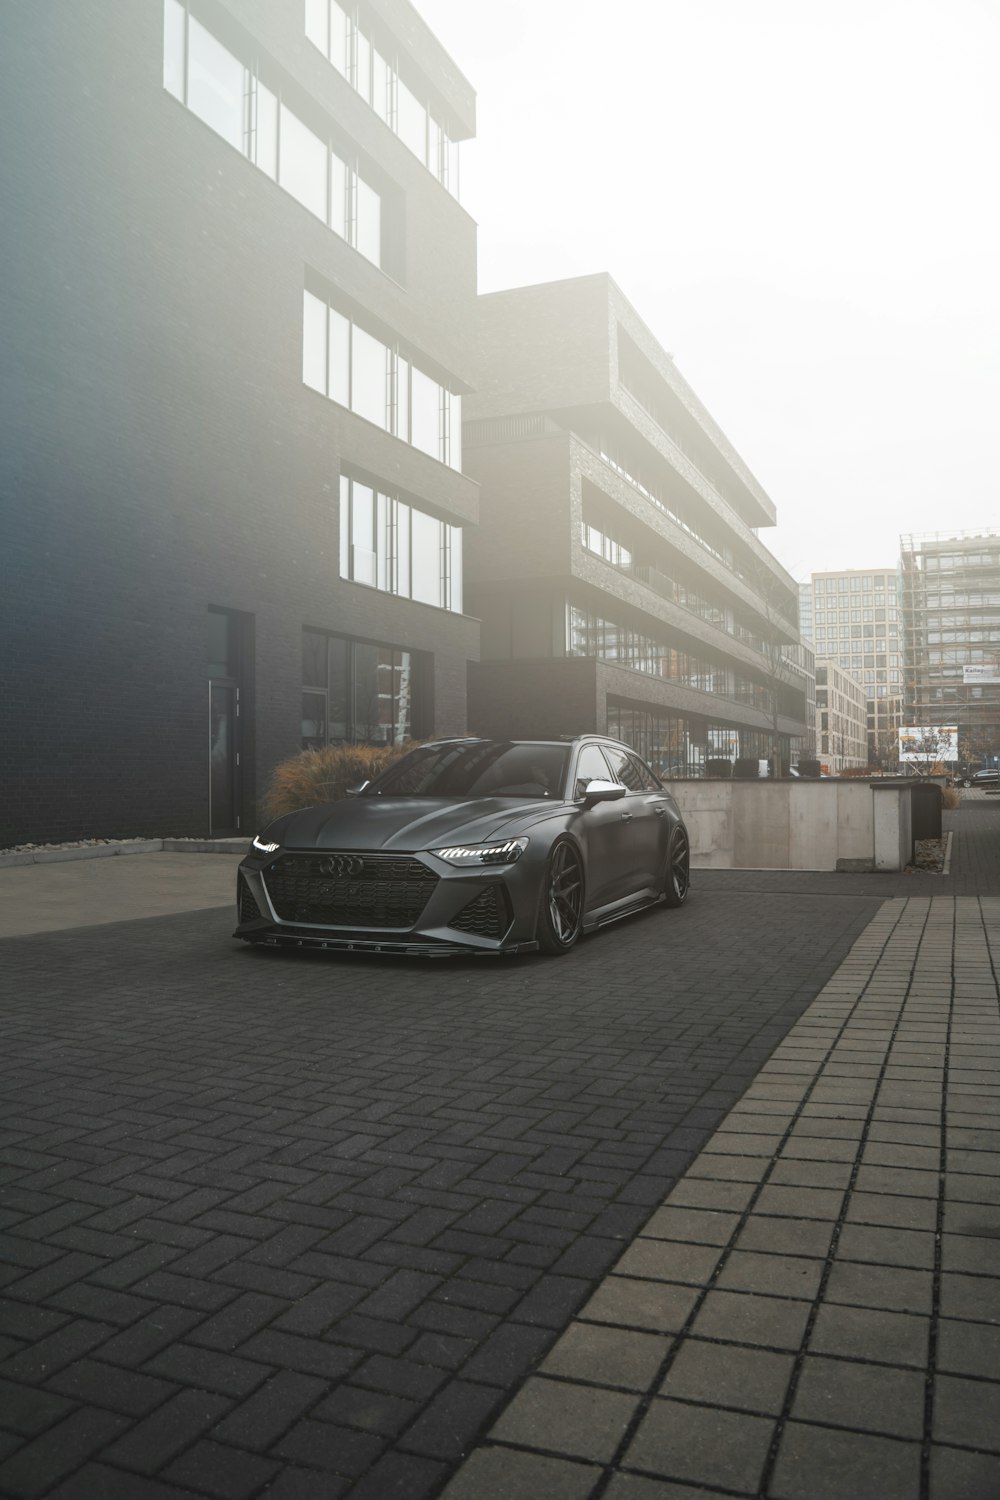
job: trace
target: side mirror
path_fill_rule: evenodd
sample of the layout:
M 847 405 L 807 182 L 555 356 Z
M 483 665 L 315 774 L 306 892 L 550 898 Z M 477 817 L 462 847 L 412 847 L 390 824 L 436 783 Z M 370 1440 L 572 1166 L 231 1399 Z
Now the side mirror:
M 590 806 L 600 802 L 614 801 L 619 800 L 627 794 L 627 789 L 623 784 L 611 781 L 599 779 L 595 779 L 588 782 L 583 792 L 583 799 L 586 805 Z
M 356 797 L 362 794 L 366 788 L 370 785 L 370 780 L 366 779 L 360 783 L 346 789 L 346 793 L 347 797 Z

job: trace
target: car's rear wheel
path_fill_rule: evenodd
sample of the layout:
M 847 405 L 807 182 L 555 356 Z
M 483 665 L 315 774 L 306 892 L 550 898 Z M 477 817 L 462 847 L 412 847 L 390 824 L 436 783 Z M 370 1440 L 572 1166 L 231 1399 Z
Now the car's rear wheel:
M 546 866 L 536 935 L 540 951 L 550 955 L 567 954 L 581 935 L 583 921 L 585 880 L 582 857 L 572 841 L 564 839 L 556 843 L 550 852 Z
M 687 833 L 682 827 L 677 826 L 672 831 L 668 847 L 665 872 L 664 887 L 665 904 L 670 908 L 680 907 L 686 900 L 690 885 L 690 848 Z

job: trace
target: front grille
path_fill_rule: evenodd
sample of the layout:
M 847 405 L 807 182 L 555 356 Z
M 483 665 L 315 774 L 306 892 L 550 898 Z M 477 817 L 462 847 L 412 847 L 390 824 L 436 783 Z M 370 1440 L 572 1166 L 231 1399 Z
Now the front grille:
M 245 923 L 261 919 L 261 913 L 245 878 L 241 875 L 239 879 L 238 909 L 240 922 Z
M 439 878 L 416 859 L 386 855 L 319 853 L 280 856 L 263 875 L 264 883 L 278 917 L 287 922 L 360 928 L 411 928 L 421 916 Z
M 460 931 L 494 939 L 500 939 L 509 927 L 511 919 L 509 902 L 506 890 L 502 885 L 494 883 L 488 885 L 449 922 L 449 926 Z

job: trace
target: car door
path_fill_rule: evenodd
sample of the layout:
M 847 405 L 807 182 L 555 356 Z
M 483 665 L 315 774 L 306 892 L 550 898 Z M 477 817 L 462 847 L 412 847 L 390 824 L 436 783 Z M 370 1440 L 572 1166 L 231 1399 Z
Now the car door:
M 622 811 L 625 799 L 618 801 L 597 803 L 582 810 L 579 833 L 586 850 L 586 907 L 588 911 L 607 905 L 614 900 L 620 883 Z M 585 743 L 580 749 L 574 774 L 573 795 L 579 799 L 590 780 L 615 780 L 600 746 L 596 743 Z
M 617 862 L 618 867 L 617 890 L 620 897 L 651 888 L 658 889 L 662 882 L 669 827 L 667 795 L 653 774 L 636 755 L 619 747 L 604 745 L 604 749 L 615 780 L 622 782 L 628 789 L 626 797 L 614 805 L 619 811 Z

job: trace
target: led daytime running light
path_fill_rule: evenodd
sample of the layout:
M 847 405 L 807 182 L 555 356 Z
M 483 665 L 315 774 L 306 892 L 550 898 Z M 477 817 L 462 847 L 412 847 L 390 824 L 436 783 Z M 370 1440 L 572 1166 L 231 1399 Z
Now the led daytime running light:
M 278 843 L 262 843 L 259 836 L 254 836 L 252 843 L 252 848 L 261 853 L 267 854 L 275 852 L 281 847 Z
M 502 844 L 473 846 L 451 846 L 430 851 L 436 856 L 448 862 L 458 864 L 510 864 L 519 859 L 527 846 L 528 839 L 510 839 Z

